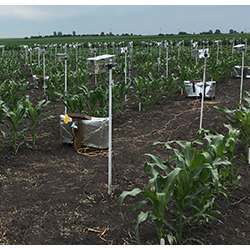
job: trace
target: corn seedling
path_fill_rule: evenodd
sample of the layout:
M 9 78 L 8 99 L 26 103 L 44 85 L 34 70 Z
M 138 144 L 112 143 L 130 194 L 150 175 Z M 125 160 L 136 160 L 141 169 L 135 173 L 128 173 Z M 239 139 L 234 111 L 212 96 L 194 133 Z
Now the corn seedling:
M 27 97 L 24 104 L 27 112 L 27 114 L 31 124 L 31 129 L 32 141 L 33 145 L 35 145 L 37 136 L 37 128 L 39 121 L 40 115 L 41 117 L 42 109 L 49 103 L 45 100 L 42 100 L 37 103 L 36 105 L 32 104 L 32 103 Z
M 19 130 L 19 127 L 22 122 L 24 119 L 26 112 L 25 107 L 23 101 L 21 101 L 21 100 L 17 102 L 16 106 L 12 108 L 6 107 L 5 110 L 6 116 L 9 122 L 10 127 L 10 131 L 11 143 L 15 153 L 17 153 L 18 149 L 21 144 L 18 143 L 19 139 L 23 139 L 24 137 L 24 128 L 23 130 Z

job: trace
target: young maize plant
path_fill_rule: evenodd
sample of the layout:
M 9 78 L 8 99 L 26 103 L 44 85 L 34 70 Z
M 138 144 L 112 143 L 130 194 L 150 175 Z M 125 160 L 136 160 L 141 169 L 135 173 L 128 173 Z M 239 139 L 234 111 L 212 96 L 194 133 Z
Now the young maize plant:
M 9 124 L 10 134 L 11 143 L 15 154 L 17 153 L 19 147 L 23 142 L 25 129 L 20 130 L 20 126 L 24 119 L 26 114 L 26 110 L 24 105 L 23 100 L 19 100 L 16 105 L 15 107 L 10 108 L 6 106 L 4 109 L 6 116 L 7 119 Z M 21 141 L 19 144 L 19 140 Z
M 30 124 L 32 139 L 33 146 L 35 145 L 37 136 L 37 128 L 42 111 L 43 108 L 48 105 L 49 102 L 45 100 L 43 100 L 39 101 L 36 105 L 32 104 L 32 103 L 29 99 L 27 97 L 24 103 L 27 114 L 31 124 Z
M 240 132 L 240 138 L 244 145 L 247 149 L 248 153 L 248 161 L 250 164 L 250 94 L 249 92 L 245 92 L 242 104 L 240 105 L 235 109 L 230 109 L 223 107 L 216 107 L 217 110 L 225 114 L 226 117 L 233 127 L 238 129 Z
M 139 234 L 139 225 L 147 220 L 155 222 L 158 240 L 167 238 L 169 243 L 178 242 L 183 242 L 183 233 L 187 225 L 206 223 L 217 218 L 220 214 L 215 205 L 216 198 L 220 195 L 226 195 L 226 191 L 228 183 L 233 183 L 232 177 L 235 177 L 235 170 L 231 161 L 234 157 L 236 142 L 237 144 L 238 131 L 227 125 L 228 132 L 225 136 L 220 134 L 212 134 L 208 131 L 202 131 L 199 135 L 198 139 L 191 142 L 187 141 L 171 141 L 166 143 L 158 142 L 154 145 L 163 145 L 167 151 L 167 159 L 163 159 L 151 154 L 147 154 L 151 160 L 145 164 L 145 171 L 149 177 L 148 184 L 142 189 L 136 188 L 131 191 L 125 191 L 119 196 L 122 203 L 127 196 L 134 197 L 140 195 L 141 199 L 136 206 L 139 211 L 136 227 L 137 237 Z M 172 220 L 167 219 L 171 213 L 173 216 Z M 173 212 L 171 210 L 169 204 L 171 204 Z M 146 206 L 149 209 L 145 211 Z M 193 240 L 199 241 L 193 238 Z

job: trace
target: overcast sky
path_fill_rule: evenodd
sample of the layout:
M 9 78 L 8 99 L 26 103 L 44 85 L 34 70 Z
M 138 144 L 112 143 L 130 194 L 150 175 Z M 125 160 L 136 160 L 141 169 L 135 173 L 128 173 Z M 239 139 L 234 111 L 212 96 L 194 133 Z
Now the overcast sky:
M 64 33 L 71 33 L 74 29 L 78 34 L 89 33 L 111 32 L 116 33 L 156 34 L 161 33 L 178 33 L 179 31 L 194 32 L 208 31 L 210 29 L 214 30 L 218 28 L 227 33 L 230 28 L 240 31 L 250 32 L 250 23 L 249 19 L 250 11 L 250 6 L 0 6 L 0 37 L 21 37 L 33 35 L 40 35 L 51 34 L 55 31 L 61 31 Z

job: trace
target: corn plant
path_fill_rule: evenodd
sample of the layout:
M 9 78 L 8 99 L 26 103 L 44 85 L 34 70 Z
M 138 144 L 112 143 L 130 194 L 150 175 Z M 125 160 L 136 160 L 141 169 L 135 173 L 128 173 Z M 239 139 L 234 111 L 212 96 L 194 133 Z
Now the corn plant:
M 36 105 L 32 104 L 32 102 L 27 97 L 24 103 L 27 114 L 31 124 L 31 129 L 32 141 L 33 145 L 35 145 L 37 136 L 37 128 L 39 121 L 40 115 L 41 117 L 42 110 L 49 102 L 45 100 L 43 100 L 39 101 Z
M 149 154 L 151 161 L 146 163 L 144 169 L 150 178 L 147 185 L 142 189 L 136 188 L 131 191 L 123 192 L 120 197 L 122 202 L 127 196 L 135 196 L 140 195 L 142 199 L 137 206 L 140 210 L 137 219 L 136 231 L 138 236 L 138 228 L 141 223 L 147 220 L 153 221 L 156 226 L 158 239 L 164 238 L 174 239 L 178 242 L 182 242 L 183 238 L 183 232 L 187 225 L 196 223 L 201 224 L 216 219 L 220 214 L 215 204 L 216 198 L 220 195 L 226 196 L 227 185 L 233 183 L 236 175 L 234 166 L 231 161 L 234 159 L 236 145 L 239 131 L 227 125 L 228 131 L 227 135 L 213 134 L 208 131 L 201 131 L 198 138 L 192 142 L 188 141 L 171 141 L 166 143 L 158 142 L 154 145 L 163 145 L 167 151 L 167 157 L 163 160 L 155 155 Z M 169 203 L 172 204 L 174 212 L 174 219 L 170 221 L 166 219 L 169 211 Z M 145 211 L 146 204 L 148 204 L 149 210 Z
M 83 95 L 67 95 L 64 100 L 64 104 L 65 104 L 68 110 L 68 112 L 73 113 L 80 113 L 84 112 L 85 108 L 84 97 Z
M 87 109 L 89 114 L 94 116 L 103 117 L 107 116 L 108 104 L 108 90 L 107 86 L 103 86 L 99 85 L 99 86 L 92 90 L 88 91 L 86 105 L 87 105 Z
M 176 237 L 179 242 L 182 240 L 184 227 L 186 224 L 190 224 L 194 222 L 198 222 L 207 221 L 215 216 L 214 202 L 216 197 L 215 193 L 217 190 L 219 183 L 219 179 L 217 169 L 209 163 L 208 159 L 209 155 L 202 150 L 197 148 L 196 144 L 200 145 L 200 142 L 196 141 L 192 142 L 184 141 L 172 141 L 164 144 L 167 149 L 172 151 L 170 158 L 167 162 L 170 166 L 181 169 L 176 179 L 176 184 L 173 189 L 173 199 L 175 206 L 175 225 Z M 173 143 L 177 146 L 172 146 Z
M 223 107 L 217 107 L 215 108 L 223 113 L 224 113 L 229 122 L 231 123 L 233 127 L 239 129 L 240 133 L 240 137 L 245 146 L 249 148 L 250 146 L 250 93 L 246 91 L 243 100 L 242 105 L 240 105 L 235 109 L 230 109 Z
M 166 215 L 168 204 L 171 198 L 172 194 L 172 189 L 179 172 L 181 168 L 175 168 L 174 170 L 170 170 L 160 159 L 155 156 L 149 154 L 152 160 L 151 162 L 147 162 L 144 167 L 145 173 L 149 176 L 149 180 L 147 185 L 142 189 L 136 188 L 131 191 L 124 191 L 120 196 L 120 202 L 123 203 L 124 199 L 129 196 L 136 197 L 134 196 L 140 195 L 141 199 L 136 205 L 135 207 L 139 212 L 137 218 L 136 228 L 135 228 L 138 241 L 139 241 L 139 228 L 140 224 L 148 220 L 153 222 L 155 224 L 157 233 L 158 239 L 161 239 L 166 237 L 171 238 L 171 233 L 172 229 L 171 225 L 167 222 Z M 149 209 L 145 212 L 142 208 L 148 205 Z M 164 174 L 160 174 L 163 170 Z
M 27 88 L 27 84 L 23 82 L 18 82 L 11 80 L 7 80 L 0 84 L 0 96 L 3 101 L 11 108 L 14 108 L 17 104 L 17 103 L 23 95 L 24 95 Z
M 1 126 L 3 122 L 5 117 L 5 111 L 4 113 L 5 109 L 5 104 L 1 99 L 0 101 L 0 124 Z M 5 135 L 5 134 L 1 127 L 0 128 L 0 132 L 4 137 Z
M 18 149 L 22 142 L 20 144 L 19 142 L 20 138 L 22 140 L 24 137 L 24 129 L 20 130 L 20 125 L 23 121 L 25 117 L 26 111 L 23 101 L 24 100 L 21 100 L 17 102 L 16 106 L 12 108 L 7 107 L 6 106 L 4 110 L 5 110 L 6 117 L 9 123 L 10 129 L 10 133 L 11 143 L 15 153 L 17 153 Z
M 225 187 L 228 185 L 232 186 L 238 183 L 239 178 L 238 173 L 239 173 L 239 169 L 234 162 L 235 158 L 236 147 L 238 140 L 239 134 L 239 130 L 234 128 L 230 125 L 224 125 L 228 130 L 227 135 L 216 134 L 212 134 L 208 131 L 204 132 L 203 136 L 205 141 L 207 142 L 207 146 L 206 150 L 210 153 L 210 161 L 214 161 L 214 165 L 220 165 L 220 168 L 218 170 L 222 185 Z

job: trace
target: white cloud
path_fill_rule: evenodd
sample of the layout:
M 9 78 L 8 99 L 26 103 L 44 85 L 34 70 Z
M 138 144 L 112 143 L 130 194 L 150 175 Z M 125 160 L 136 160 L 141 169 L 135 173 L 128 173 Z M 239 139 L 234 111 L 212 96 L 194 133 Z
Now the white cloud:
M 0 17 L 5 17 L 18 19 L 32 21 L 44 21 L 49 19 L 50 20 L 57 18 L 66 18 L 74 16 L 80 14 L 76 7 L 75 9 L 74 7 L 73 11 L 68 11 L 69 7 L 67 6 L 24 6 L 26 5 L 20 6 L 16 5 L 8 6 L 0 5 Z

